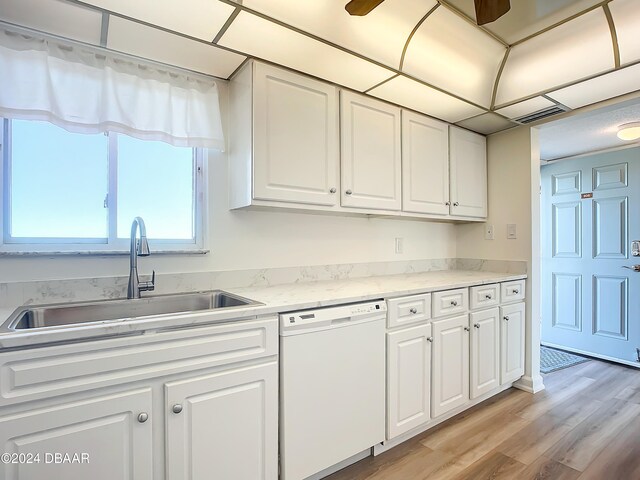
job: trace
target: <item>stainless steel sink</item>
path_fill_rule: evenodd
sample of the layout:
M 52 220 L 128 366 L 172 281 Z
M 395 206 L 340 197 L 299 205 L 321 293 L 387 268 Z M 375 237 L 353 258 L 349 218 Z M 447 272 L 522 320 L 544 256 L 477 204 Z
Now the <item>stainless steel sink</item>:
M 204 292 L 152 296 L 135 299 L 108 300 L 89 302 L 30 306 L 18 308 L 4 324 L 0 327 L 0 331 L 13 331 L 70 326 L 100 322 L 118 321 L 149 316 L 192 312 L 217 309 L 229 309 L 246 306 L 261 305 L 261 303 L 222 291 L 217 290 Z

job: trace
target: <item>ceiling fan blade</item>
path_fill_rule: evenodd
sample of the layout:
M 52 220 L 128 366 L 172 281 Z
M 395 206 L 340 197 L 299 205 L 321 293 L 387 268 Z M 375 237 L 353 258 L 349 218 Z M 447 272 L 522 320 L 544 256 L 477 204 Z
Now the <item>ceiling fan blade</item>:
M 368 14 L 380 4 L 385 0 L 352 0 L 346 4 L 345 9 L 350 15 L 359 16 L 363 16 Z
M 477 24 L 482 25 L 495 21 L 510 10 L 510 4 L 509 0 L 474 0 Z

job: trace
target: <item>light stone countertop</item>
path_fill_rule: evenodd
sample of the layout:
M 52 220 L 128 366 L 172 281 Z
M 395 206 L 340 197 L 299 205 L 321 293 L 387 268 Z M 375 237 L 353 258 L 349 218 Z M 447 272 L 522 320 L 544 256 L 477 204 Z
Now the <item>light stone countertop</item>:
M 263 305 L 177 314 L 152 316 L 134 320 L 130 319 L 94 323 L 69 327 L 56 327 L 26 331 L 0 333 L 0 350 L 22 348 L 47 344 L 87 340 L 102 337 L 153 333 L 160 330 L 249 319 L 262 315 L 393 297 L 522 279 L 527 275 L 478 271 L 452 270 L 439 271 L 326 281 L 293 283 L 266 287 L 254 287 L 232 288 L 223 290 L 263 303 Z M 0 319 L 3 323 L 13 311 L 0 308 Z

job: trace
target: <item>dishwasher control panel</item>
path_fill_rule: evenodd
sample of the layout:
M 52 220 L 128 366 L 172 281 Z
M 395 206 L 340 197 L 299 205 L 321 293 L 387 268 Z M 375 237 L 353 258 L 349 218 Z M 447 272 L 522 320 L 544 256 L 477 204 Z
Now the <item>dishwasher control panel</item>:
M 360 322 L 386 318 L 386 303 L 383 300 L 371 302 L 345 305 L 286 313 L 280 314 L 280 329 L 281 333 L 299 331 L 303 330 L 310 331 Z

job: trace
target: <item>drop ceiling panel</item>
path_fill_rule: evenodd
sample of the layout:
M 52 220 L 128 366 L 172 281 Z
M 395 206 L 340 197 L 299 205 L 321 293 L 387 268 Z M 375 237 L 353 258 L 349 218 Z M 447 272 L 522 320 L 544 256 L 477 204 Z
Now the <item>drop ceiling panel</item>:
M 346 0 L 301 1 L 297 0 L 243 0 L 243 5 L 283 22 L 394 68 L 399 67 L 401 55 L 407 39 L 417 23 L 437 2 L 433 0 L 386 0 L 367 15 L 362 17 L 348 15 L 345 9 Z
M 73 5 L 55 0 L 44 2 L 40 0 L 0 0 L 0 19 L 5 21 L 63 37 L 98 45 L 100 41 L 102 17 L 101 13 L 89 8 Z
M 511 44 L 516 42 L 581 12 L 600 3 L 603 0 L 512 0 L 509 12 L 497 20 L 483 26 Z M 452 5 L 470 17 L 475 19 L 474 0 L 448 0 Z
M 457 125 L 484 135 L 488 135 L 516 126 L 516 125 L 503 117 L 494 113 L 486 113 L 481 115 L 458 122 Z
M 573 109 L 639 90 L 640 90 L 640 64 L 625 68 L 549 93 L 548 96 Z
M 371 95 L 432 116 L 453 123 L 484 112 L 483 110 L 470 104 L 413 80 L 403 76 L 399 76 L 367 92 Z
M 194 40 L 171 34 L 161 30 L 117 17 L 111 17 L 109 25 L 108 48 L 145 58 L 222 78 L 228 78 L 243 61 L 246 57 Z
M 498 87 L 496 104 L 499 105 L 510 102 L 600 73 L 614 67 L 614 62 L 611 36 L 607 21 L 602 9 L 596 9 L 555 28 L 513 47 L 506 62 Z
M 85 2 L 101 8 L 188 35 L 208 41 L 212 41 L 234 10 L 233 6 L 214 0 L 84 0 Z
M 640 59 L 640 2 L 637 0 L 613 0 L 609 5 L 614 22 L 620 51 L 620 56 L 621 64 L 632 62 Z
M 506 48 L 486 33 L 470 24 L 448 9 L 440 7 L 429 16 L 416 32 L 407 49 L 403 67 L 403 71 L 413 76 L 485 107 L 490 105 L 494 82 Z
M 495 112 L 512 119 L 521 117 L 555 105 L 554 103 L 546 98 L 539 96 L 541 97 L 535 97 L 525 101 L 517 103 L 513 105 L 496 110 Z
M 252 14 L 243 11 L 236 18 L 218 43 L 224 46 L 331 81 L 361 91 L 365 90 L 391 77 L 393 72 L 377 65 Z

